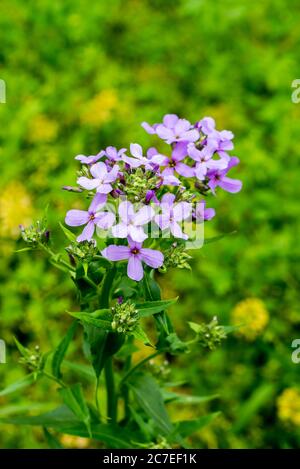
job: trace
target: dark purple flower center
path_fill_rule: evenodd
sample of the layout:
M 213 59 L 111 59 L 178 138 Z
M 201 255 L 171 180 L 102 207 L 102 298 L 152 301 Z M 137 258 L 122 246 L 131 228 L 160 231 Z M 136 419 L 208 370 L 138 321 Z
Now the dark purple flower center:
M 90 213 L 89 220 L 92 221 L 95 219 L 95 214 L 94 213 Z
M 175 167 L 176 165 L 176 161 L 172 160 L 170 160 L 169 165 L 171 168 Z
M 134 247 L 136 248 L 132 248 L 131 251 L 132 254 L 136 255 L 140 252 L 138 248 Z

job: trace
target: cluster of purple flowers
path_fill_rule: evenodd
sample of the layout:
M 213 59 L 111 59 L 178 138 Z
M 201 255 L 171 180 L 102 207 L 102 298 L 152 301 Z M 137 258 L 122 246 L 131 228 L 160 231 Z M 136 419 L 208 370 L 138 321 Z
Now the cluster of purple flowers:
M 162 231 L 168 230 L 171 237 L 186 241 L 188 237 L 181 228 L 181 222 L 190 218 L 196 223 L 210 220 L 215 214 L 214 208 L 206 208 L 206 201 L 202 198 L 210 192 L 214 193 L 217 187 L 232 193 L 238 192 L 243 185 L 240 181 L 227 176 L 229 170 L 240 162 L 238 158 L 229 156 L 228 151 L 233 149 L 233 134 L 229 130 L 217 131 L 213 118 L 205 117 L 194 125 L 185 119 L 181 119 L 172 113 L 164 116 L 162 123 L 151 125 L 145 122 L 141 126 L 150 134 L 156 135 L 171 147 L 170 156 L 151 147 L 145 152 L 139 144 L 131 144 L 129 152 L 124 148 L 119 150 L 110 146 L 95 155 L 78 155 L 75 159 L 80 161 L 83 166 L 77 182 L 81 190 L 86 190 L 93 198 L 88 210 L 71 210 L 67 212 L 65 223 L 70 226 L 85 226 L 82 232 L 77 238 L 78 242 L 91 240 L 97 227 L 108 232 L 119 243 L 110 245 L 102 251 L 102 255 L 111 261 L 128 260 L 127 274 L 132 280 L 140 281 L 143 276 L 142 262 L 153 268 L 162 267 L 164 260 L 164 255 L 160 250 L 143 247 L 143 242 L 149 237 L 145 230 L 150 223 L 154 223 Z M 118 205 L 117 214 L 105 210 L 109 199 L 110 204 Z M 127 239 L 127 245 L 118 240 Z

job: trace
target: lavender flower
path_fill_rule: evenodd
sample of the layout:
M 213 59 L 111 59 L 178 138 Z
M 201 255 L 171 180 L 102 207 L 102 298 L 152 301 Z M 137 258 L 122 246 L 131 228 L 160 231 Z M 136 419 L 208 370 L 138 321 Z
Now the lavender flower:
M 143 248 L 141 243 L 134 242 L 132 239 L 128 238 L 129 246 L 121 246 L 111 245 L 109 246 L 101 252 L 102 256 L 111 261 L 115 261 L 128 260 L 127 273 L 128 277 L 136 281 L 140 281 L 143 277 L 143 269 L 142 262 L 153 268 L 158 268 L 163 265 L 164 257 L 162 253 L 153 249 Z
M 115 220 L 115 217 L 113 213 L 105 212 L 100 211 L 104 206 L 106 202 L 106 195 L 97 193 L 91 203 L 87 211 L 81 210 L 71 210 L 67 212 L 65 219 L 65 223 L 70 226 L 79 226 L 86 225 L 81 235 L 76 238 L 78 242 L 89 240 L 93 237 L 94 231 L 96 226 L 106 230 L 112 226 Z
M 164 156 L 159 154 L 153 154 L 153 150 L 145 157 L 143 154 L 143 150 L 140 144 L 130 144 L 130 152 L 133 157 L 124 156 L 123 159 L 131 168 L 137 168 L 143 165 L 146 170 L 152 170 L 154 166 L 161 165 L 164 160 Z
M 126 151 L 126 148 L 122 148 L 119 150 L 117 150 L 117 148 L 112 146 L 108 146 L 105 150 L 105 152 L 104 152 L 110 162 L 117 162 L 122 160 L 122 157 Z
M 128 201 L 120 202 L 118 211 L 121 221 L 119 224 L 115 225 L 112 229 L 112 234 L 117 238 L 125 238 L 130 236 L 133 241 L 138 242 L 142 242 L 148 237 L 145 233 L 142 227 L 151 221 L 154 216 L 154 212 L 153 208 L 148 205 L 143 206 L 141 209 L 134 213 L 134 208 L 132 204 Z
M 160 138 L 164 140 L 170 144 L 174 142 L 184 141 L 193 142 L 199 139 L 199 133 L 197 129 L 193 128 L 189 121 L 185 119 L 179 119 L 177 115 L 173 114 L 166 114 L 163 119 L 163 124 L 155 124 L 152 126 L 145 122 L 142 123 L 143 128 L 150 134 L 157 134 Z
M 175 195 L 170 193 L 166 193 L 162 198 L 160 206 L 162 211 L 162 213 L 154 217 L 155 221 L 161 230 L 169 229 L 174 237 L 185 239 L 189 239 L 187 235 L 183 233 L 179 223 L 188 218 L 191 214 L 191 204 L 187 202 L 181 202 L 174 204 L 175 199 Z
M 114 166 L 110 172 L 104 162 L 100 162 L 90 167 L 90 172 L 94 179 L 90 179 L 83 176 L 78 178 L 77 183 L 82 187 L 88 190 L 96 189 L 98 193 L 106 194 L 110 193 L 113 189 L 110 183 L 114 182 L 118 176 L 119 166 L 117 165 Z
M 213 153 L 210 148 L 205 147 L 201 150 L 199 150 L 192 144 L 188 144 L 188 153 L 191 158 L 196 162 L 194 173 L 198 180 L 204 180 L 208 170 L 211 169 L 221 170 L 226 168 L 228 164 L 227 159 L 223 158 L 217 160 L 213 160 L 212 157 Z
M 105 155 L 105 153 L 102 149 L 97 155 L 93 155 L 87 156 L 80 154 L 75 157 L 75 159 L 79 161 L 83 164 L 90 165 L 95 163 Z
M 206 208 L 206 202 L 205 200 L 201 200 L 203 201 L 198 202 L 195 210 L 193 214 L 194 218 L 198 221 L 202 222 L 211 220 L 215 215 L 215 209 L 211 208 Z
M 238 157 L 231 157 L 226 169 L 220 170 L 210 170 L 207 174 L 209 180 L 208 185 L 214 194 L 215 187 L 220 186 L 224 190 L 231 193 L 236 193 L 240 191 L 242 187 L 242 183 L 240 180 L 234 179 L 227 177 L 227 174 L 230 169 L 240 163 Z
M 184 142 L 178 142 L 175 146 L 172 152 L 171 158 L 165 157 L 161 164 L 163 166 L 167 166 L 162 172 L 162 177 L 170 176 L 174 176 L 175 170 L 179 174 L 185 177 L 190 177 L 194 176 L 194 170 L 190 167 L 181 161 L 187 156 L 187 144 Z

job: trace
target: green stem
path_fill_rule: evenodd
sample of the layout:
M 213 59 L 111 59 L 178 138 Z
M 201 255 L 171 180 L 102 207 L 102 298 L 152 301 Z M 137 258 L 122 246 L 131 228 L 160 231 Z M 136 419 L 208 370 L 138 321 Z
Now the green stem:
M 122 379 L 120 383 L 120 387 L 122 386 L 127 379 L 148 361 L 154 358 L 160 354 L 164 353 L 164 350 L 157 350 L 157 351 L 147 357 L 141 361 L 127 372 Z
M 60 385 L 62 387 L 66 387 L 66 384 L 64 382 L 57 378 L 53 375 L 43 370 L 42 373 L 44 376 Z
M 108 357 L 104 366 L 105 380 L 106 384 L 107 406 L 107 417 L 112 420 L 110 422 L 115 423 L 117 419 L 117 399 L 115 391 L 115 383 L 113 369 L 113 361 L 112 357 Z M 116 269 L 114 265 L 112 268 L 108 270 L 102 282 L 101 290 L 99 298 L 99 302 L 100 308 L 109 308 L 110 297 L 113 281 L 115 277 Z
M 117 402 L 115 390 L 115 384 L 113 370 L 112 357 L 109 357 L 106 361 L 104 368 L 105 374 L 106 383 L 107 397 L 107 416 L 111 421 L 111 423 L 115 423 L 117 418 Z

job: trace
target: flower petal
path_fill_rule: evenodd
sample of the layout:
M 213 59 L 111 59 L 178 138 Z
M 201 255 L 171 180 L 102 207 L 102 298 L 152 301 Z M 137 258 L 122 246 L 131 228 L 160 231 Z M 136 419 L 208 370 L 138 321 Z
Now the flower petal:
M 132 279 L 132 280 L 139 281 L 143 278 L 143 269 L 141 260 L 136 256 L 135 255 L 131 255 L 128 261 L 127 272 L 128 277 Z
M 128 225 L 128 233 L 133 241 L 141 243 L 148 237 L 145 233 L 142 227 L 140 227 L 132 225 Z
M 83 225 L 87 223 L 89 219 L 89 214 L 87 211 L 79 210 L 69 210 L 66 215 L 65 219 L 65 223 L 69 226 L 79 226 Z
M 93 236 L 95 228 L 95 225 L 93 221 L 90 221 L 86 226 L 81 234 L 77 237 L 77 241 L 80 242 L 87 240 L 91 240 Z
M 107 173 L 107 167 L 105 163 L 103 162 L 99 162 L 91 166 L 90 171 L 92 175 L 94 178 L 103 179 Z
M 107 195 L 99 193 L 96 193 L 89 207 L 89 212 L 91 212 L 95 213 L 101 209 L 105 204 L 107 199 Z
M 109 212 L 103 212 L 96 217 L 96 222 L 97 226 L 105 230 L 111 228 L 115 221 L 115 216 L 113 213 Z
M 162 266 L 164 260 L 164 256 L 163 255 L 160 251 L 146 248 L 142 248 L 140 251 L 140 256 L 141 260 L 151 267 L 154 268 L 158 268 Z
M 192 204 L 191 204 L 187 202 L 180 202 L 175 205 L 173 209 L 173 215 L 175 220 L 178 221 L 184 220 L 188 218 L 191 214 L 192 210 Z
M 150 222 L 154 215 L 154 210 L 151 206 L 147 205 L 145 206 L 143 206 L 134 216 L 134 224 L 135 226 L 144 225 Z
M 236 193 L 240 191 L 242 187 L 242 182 L 239 180 L 230 178 L 225 176 L 220 180 L 218 185 L 223 189 L 228 192 L 232 193 Z
M 99 180 L 97 179 L 90 179 L 86 177 L 80 177 L 77 179 L 77 183 L 82 187 L 88 190 L 91 190 L 96 188 L 99 184 Z
M 166 114 L 163 119 L 163 122 L 164 126 L 171 129 L 174 128 L 179 119 L 177 115 L 175 114 Z
M 130 248 L 127 246 L 121 246 L 111 245 L 101 251 L 102 256 L 112 261 L 118 261 L 128 259 L 130 256 Z
M 127 224 L 123 223 L 119 223 L 112 228 L 112 233 L 114 237 L 119 238 L 126 238 L 128 235 L 128 228 Z

